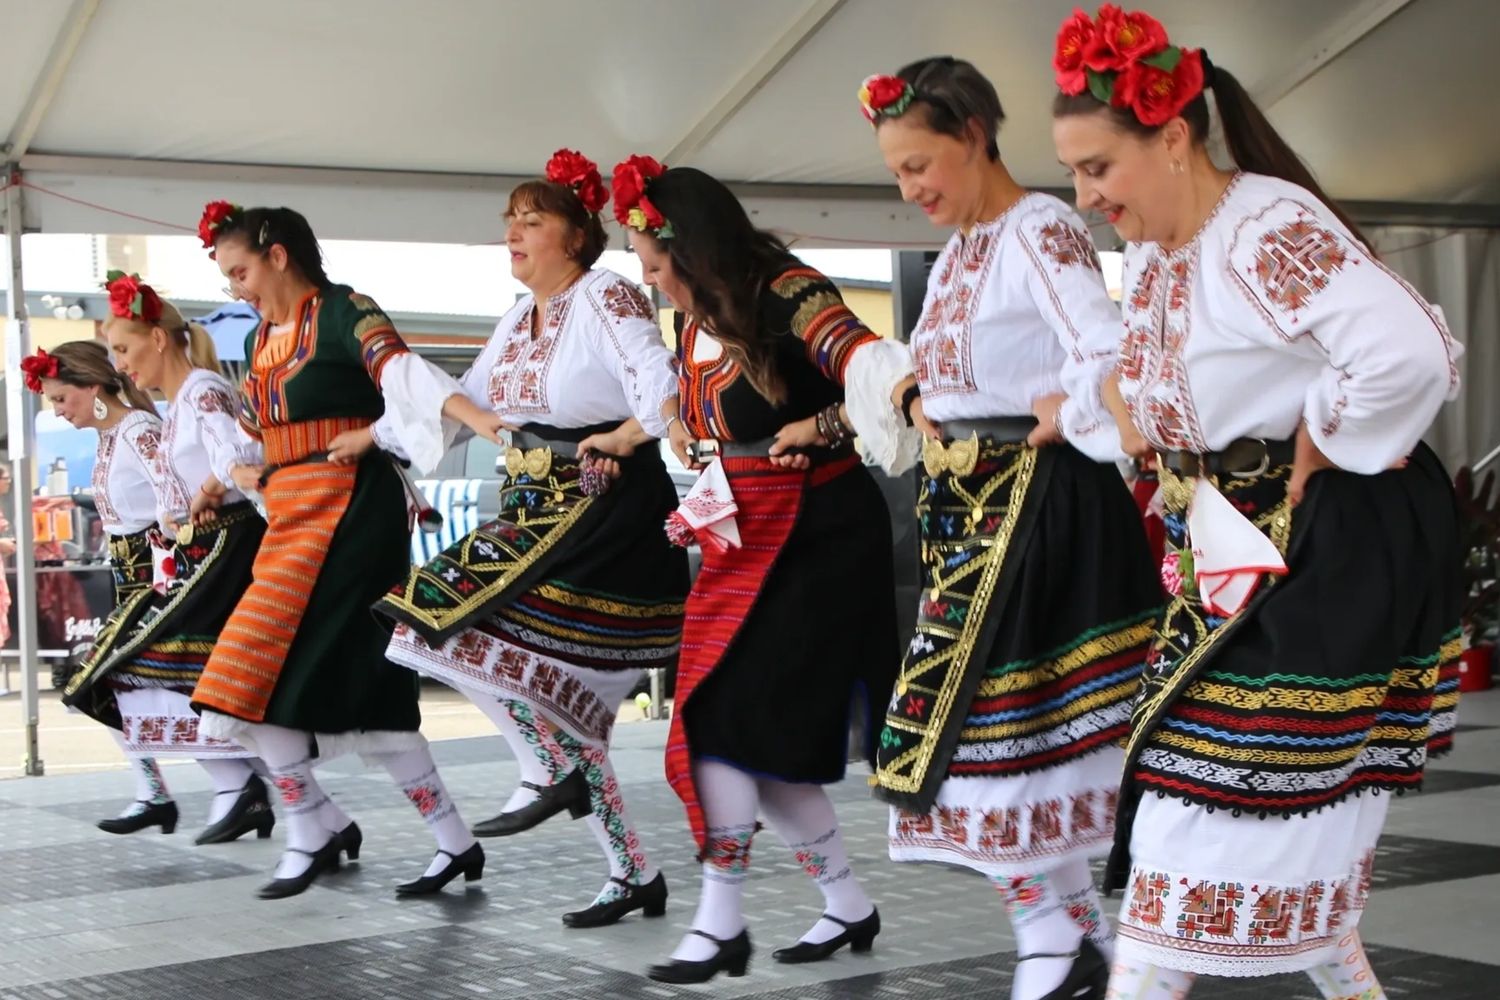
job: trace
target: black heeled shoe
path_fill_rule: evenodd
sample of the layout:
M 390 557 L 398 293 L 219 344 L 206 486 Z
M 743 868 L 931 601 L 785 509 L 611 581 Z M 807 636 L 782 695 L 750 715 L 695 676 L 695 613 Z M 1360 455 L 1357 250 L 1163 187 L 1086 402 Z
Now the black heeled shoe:
M 303 854 L 311 859 L 309 866 L 298 876 L 287 878 L 274 878 L 259 889 L 258 894 L 259 898 L 268 900 L 286 898 L 300 894 L 310 887 L 317 877 L 325 871 L 339 871 L 341 845 L 338 835 L 334 835 L 317 851 L 308 851 L 297 848 L 288 848 L 288 851 Z
M 843 926 L 845 930 L 829 940 L 818 943 L 800 942 L 790 947 L 776 950 L 772 954 L 773 960 L 785 964 L 800 964 L 826 960 L 847 943 L 853 953 L 867 953 L 872 949 L 874 938 L 879 934 L 881 927 L 878 909 L 873 909 L 871 914 L 861 920 L 850 923 L 826 913 L 820 918 Z
M 663 874 L 659 872 L 655 878 L 644 884 L 632 884 L 613 876 L 610 881 L 620 884 L 624 894 L 612 900 L 595 904 L 585 909 L 563 914 L 562 921 L 565 926 L 577 929 L 595 928 L 613 924 L 634 910 L 641 909 L 645 917 L 659 917 L 664 915 L 668 893 Z
M 1081 940 L 1078 952 L 1063 954 L 1035 954 L 1020 957 L 1017 962 L 1039 958 L 1069 958 L 1073 960 L 1067 975 L 1059 986 L 1043 996 L 1040 1000 L 1103 1000 L 1107 988 L 1109 973 L 1109 963 L 1091 940 L 1085 937 Z
M 574 820 L 588 816 L 592 811 L 586 779 L 581 771 L 574 770 L 564 779 L 551 786 L 541 786 L 523 781 L 521 785 L 538 793 L 537 800 L 521 808 L 500 814 L 473 827 L 472 832 L 475 837 L 493 837 L 513 835 L 528 830 L 566 809 Z
M 113 834 L 130 834 L 152 826 L 160 826 L 162 834 L 172 834 L 175 830 L 179 817 L 179 810 L 174 800 L 163 803 L 151 803 L 141 802 L 145 807 L 142 811 L 128 816 L 109 818 L 98 821 L 97 826 L 100 830 Z
M 259 839 L 268 839 L 275 824 L 275 817 L 270 805 L 266 786 L 258 776 L 252 775 L 240 790 L 219 792 L 218 795 L 233 794 L 238 796 L 230 810 L 223 818 L 204 829 L 195 839 L 194 843 L 199 846 L 232 842 L 253 830 Z
M 335 838 L 338 842 L 348 861 L 355 861 L 359 859 L 363 840 L 362 832 L 357 823 L 351 820 L 349 824 L 342 830 L 335 834 Z
M 396 895 L 404 897 L 437 894 L 460 874 L 464 875 L 466 883 L 482 879 L 485 855 L 481 846 L 476 843 L 458 856 L 439 849 L 438 854 L 449 856 L 450 860 L 443 870 L 434 875 L 425 875 L 413 881 L 396 886 Z
M 735 937 L 726 941 L 696 929 L 689 932 L 708 939 L 719 946 L 718 952 L 711 958 L 700 961 L 670 960 L 666 963 L 649 966 L 647 976 L 654 981 L 672 984 L 700 984 L 710 980 L 722 970 L 730 977 L 740 977 L 746 974 L 752 950 L 747 928 Z

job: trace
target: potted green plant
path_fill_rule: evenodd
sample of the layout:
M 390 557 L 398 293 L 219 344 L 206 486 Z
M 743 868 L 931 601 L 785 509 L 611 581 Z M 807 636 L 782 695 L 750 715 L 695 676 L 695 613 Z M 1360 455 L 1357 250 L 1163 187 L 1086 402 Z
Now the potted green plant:
M 1459 506 L 1464 558 L 1465 600 L 1461 619 L 1466 639 L 1461 687 L 1465 691 L 1483 690 L 1491 686 L 1497 632 L 1500 628 L 1500 498 L 1495 489 L 1496 472 L 1491 471 L 1476 485 L 1472 470 L 1465 466 L 1456 474 L 1454 482 Z

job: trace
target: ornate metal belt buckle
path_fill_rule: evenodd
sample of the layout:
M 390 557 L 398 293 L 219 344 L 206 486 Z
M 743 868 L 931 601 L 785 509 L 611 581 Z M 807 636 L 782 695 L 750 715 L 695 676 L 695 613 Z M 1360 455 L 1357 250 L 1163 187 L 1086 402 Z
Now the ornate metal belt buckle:
M 183 524 L 177 529 L 176 538 L 178 545 L 185 546 L 192 543 L 194 536 L 194 526 L 191 519 Z
M 968 439 L 956 440 L 946 444 L 931 438 L 923 438 L 923 465 L 929 477 L 935 478 L 947 470 L 958 476 L 965 476 L 972 473 L 977 464 L 979 449 L 979 439 L 976 431 Z
M 508 476 L 513 479 L 523 474 L 534 480 L 545 478 L 551 472 L 552 453 L 550 448 L 536 448 L 524 451 L 520 448 L 510 447 L 505 451 L 505 466 Z

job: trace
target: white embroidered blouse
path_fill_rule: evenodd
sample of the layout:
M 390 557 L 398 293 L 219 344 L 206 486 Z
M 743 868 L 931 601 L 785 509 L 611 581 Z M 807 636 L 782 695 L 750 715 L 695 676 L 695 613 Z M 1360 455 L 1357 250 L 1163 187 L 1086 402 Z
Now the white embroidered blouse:
M 1036 398 L 1063 391 L 1068 395 L 1060 415 L 1065 437 L 1082 451 L 1101 462 L 1121 457 L 1118 430 L 1102 399 L 1101 386 L 1116 361 L 1122 329 L 1118 310 L 1107 294 L 1094 244 L 1080 219 L 1065 203 L 1049 195 L 1031 192 L 994 220 L 976 225 L 967 236 L 955 232 L 931 269 L 921 317 L 910 339 L 926 417 L 935 421 L 1031 415 Z
M 1463 349 L 1453 341 L 1438 311 L 1366 250 L 1322 202 L 1299 185 L 1248 172 L 1235 177 L 1198 234 L 1172 253 L 1153 243 L 1130 245 L 1125 253 L 1123 309 L 1127 331 L 1120 355 L 1121 389 L 1138 429 L 1157 448 L 1201 452 L 1221 450 L 1240 437 L 1284 440 L 1292 437 L 1303 419 L 1318 447 L 1339 467 L 1366 475 L 1379 472 L 1409 453 L 1460 384 L 1455 361 Z
M 660 411 L 664 401 L 679 392 L 674 358 L 663 342 L 655 308 L 637 286 L 612 271 L 595 268 L 562 293 L 550 299 L 536 339 L 530 334 L 534 297 L 524 295 L 500 321 L 487 346 L 461 381 L 466 395 L 483 405 L 488 405 L 509 424 L 539 423 L 561 428 L 573 428 L 637 418 L 646 432 L 660 438 L 667 433 Z
M 92 482 L 94 501 L 105 532 L 117 536 L 134 534 L 155 525 L 158 518 L 154 473 L 161 441 L 162 420 L 155 414 L 131 408 L 113 427 L 100 431 Z
M 217 372 L 196 368 L 181 385 L 163 424 L 156 474 L 158 517 L 163 525 L 185 523 L 193 498 L 211 474 L 229 490 L 221 502 L 227 504 L 244 499 L 244 494 L 234 488 L 228 469 L 235 464 L 258 465 L 264 461 L 260 445 L 239 432 L 239 397 L 231 383 Z

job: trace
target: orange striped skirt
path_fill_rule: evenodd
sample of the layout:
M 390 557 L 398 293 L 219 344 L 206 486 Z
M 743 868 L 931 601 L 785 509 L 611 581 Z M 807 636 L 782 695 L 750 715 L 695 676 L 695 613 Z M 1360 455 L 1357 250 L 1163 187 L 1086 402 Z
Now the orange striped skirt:
M 294 640 L 336 530 L 349 505 L 359 467 L 316 461 L 286 466 L 274 472 L 265 494 L 269 525 L 253 566 L 251 583 L 223 629 L 193 695 L 194 707 L 216 711 L 250 722 L 263 722 L 284 662 Z

